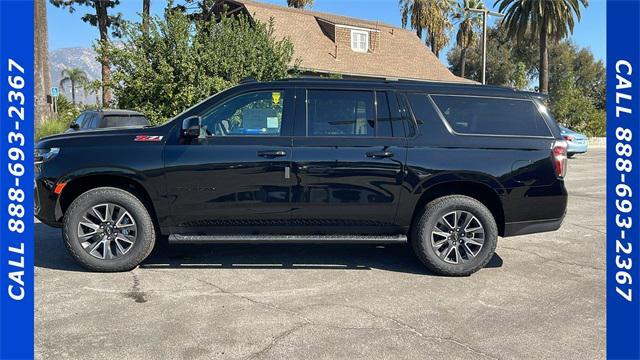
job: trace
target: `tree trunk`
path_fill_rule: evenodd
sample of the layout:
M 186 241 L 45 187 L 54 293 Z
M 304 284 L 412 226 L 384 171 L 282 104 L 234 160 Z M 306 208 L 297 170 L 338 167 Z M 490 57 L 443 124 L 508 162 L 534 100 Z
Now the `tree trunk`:
M 143 30 L 146 36 L 149 32 L 150 16 L 150 6 L 151 0 L 143 0 L 143 9 L 142 14 Z
M 47 23 L 46 0 L 37 0 L 34 4 L 34 26 L 35 30 L 34 37 L 34 99 L 35 103 L 34 110 L 35 111 L 34 122 L 35 127 L 47 120 L 53 117 L 52 106 L 46 102 L 51 86 L 51 78 L 48 60 L 48 42 Z
M 464 78 L 465 77 L 466 59 L 466 55 L 467 49 L 466 47 L 462 47 L 461 51 L 460 60 L 460 76 Z
M 96 1 L 95 4 L 101 43 L 102 49 L 106 50 L 109 41 L 108 34 L 108 27 L 107 22 L 108 18 L 107 7 L 107 2 Z M 110 78 L 109 58 L 107 53 L 103 51 L 100 59 L 101 65 L 101 73 L 103 86 L 102 91 L 102 97 L 103 107 L 108 108 L 111 101 Z
M 75 108 L 76 103 L 75 96 L 75 83 L 72 79 L 71 83 L 72 97 L 72 102 Z
M 416 33 L 419 39 L 422 39 L 422 35 L 423 31 L 422 27 L 418 26 L 416 29 Z
M 547 23 L 547 19 L 546 14 L 543 18 L 543 23 L 541 27 L 540 34 L 540 51 L 539 86 L 539 93 L 548 93 L 548 81 L 549 83 L 548 72 L 549 67 L 548 60 L 548 48 Z
M 433 33 L 432 34 L 431 32 L 429 37 L 431 50 L 436 56 L 437 57 L 439 57 L 439 51 L 436 47 L 435 37 Z

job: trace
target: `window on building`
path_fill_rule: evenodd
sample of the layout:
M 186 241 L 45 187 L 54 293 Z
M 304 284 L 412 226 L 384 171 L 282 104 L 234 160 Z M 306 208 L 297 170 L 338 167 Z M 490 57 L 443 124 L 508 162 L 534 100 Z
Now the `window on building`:
M 369 34 L 367 31 L 355 30 L 351 30 L 351 47 L 353 51 L 360 52 L 367 52 L 369 47 Z

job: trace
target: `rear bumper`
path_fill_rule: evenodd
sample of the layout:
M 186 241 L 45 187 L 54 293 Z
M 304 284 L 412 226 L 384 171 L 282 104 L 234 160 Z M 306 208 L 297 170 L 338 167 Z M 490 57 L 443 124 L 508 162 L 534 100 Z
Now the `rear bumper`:
M 584 140 L 583 144 L 579 144 L 575 142 L 568 142 L 568 146 L 567 151 L 569 153 L 575 154 L 580 153 L 586 153 L 588 149 L 588 140 Z
M 504 237 L 516 236 L 529 234 L 536 233 L 548 232 L 558 230 L 561 226 L 565 217 L 566 213 L 559 218 L 555 219 L 539 220 L 518 222 L 506 223 L 505 226 Z

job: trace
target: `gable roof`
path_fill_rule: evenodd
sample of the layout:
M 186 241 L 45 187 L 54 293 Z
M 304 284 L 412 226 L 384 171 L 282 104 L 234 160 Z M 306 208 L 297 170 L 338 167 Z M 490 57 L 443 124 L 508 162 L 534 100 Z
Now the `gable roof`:
M 267 23 L 273 18 L 275 36 L 279 38 L 288 38 L 294 45 L 294 60 L 300 60 L 299 68 L 303 71 L 307 70 L 312 71 L 357 76 L 459 82 L 474 82 L 452 74 L 412 31 L 392 26 L 384 23 L 307 10 L 291 8 L 247 0 L 227 0 L 227 2 L 244 6 L 249 15 L 262 22 Z M 327 35 L 321 26 L 322 21 L 341 26 L 348 26 L 369 29 L 379 33 L 379 45 L 374 52 L 359 53 L 347 48 L 336 47 L 336 43 Z

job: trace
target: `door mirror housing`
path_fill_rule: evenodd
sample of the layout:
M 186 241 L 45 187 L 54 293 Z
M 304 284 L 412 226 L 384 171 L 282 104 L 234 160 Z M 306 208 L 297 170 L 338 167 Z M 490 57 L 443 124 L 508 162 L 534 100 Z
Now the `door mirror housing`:
M 183 136 L 189 138 L 196 138 L 200 137 L 201 129 L 201 116 L 192 116 L 183 120 L 182 129 Z
M 69 128 L 75 130 L 79 130 L 80 126 L 76 123 L 74 122 L 70 124 Z

